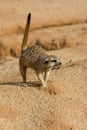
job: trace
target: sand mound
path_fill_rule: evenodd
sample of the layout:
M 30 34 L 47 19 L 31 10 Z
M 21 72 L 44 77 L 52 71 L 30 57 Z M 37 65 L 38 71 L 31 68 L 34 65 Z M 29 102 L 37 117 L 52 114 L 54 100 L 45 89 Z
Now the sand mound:
M 50 50 L 55 50 L 62 49 L 68 47 L 73 47 L 83 45 L 85 45 L 87 40 L 87 25 L 85 24 L 77 24 L 79 25 L 75 25 L 60 27 L 49 28 L 33 31 L 30 32 L 29 41 L 29 45 L 32 44 L 36 44 L 44 48 L 44 49 L 49 51 Z M 1 56 L 5 56 L 10 55 L 14 57 L 18 57 L 20 53 L 21 43 L 22 43 L 23 35 L 19 34 L 19 35 L 16 34 L 14 35 L 1 37 L 0 46 L 0 54 Z M 70 36 L 69 34 L 70 32 Z

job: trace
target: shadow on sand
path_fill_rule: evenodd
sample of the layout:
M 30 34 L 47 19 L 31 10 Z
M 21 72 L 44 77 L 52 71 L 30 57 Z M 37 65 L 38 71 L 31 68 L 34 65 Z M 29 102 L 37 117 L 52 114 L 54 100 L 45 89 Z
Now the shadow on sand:
M 20 82 L 0 82 L 0 85 L 5 85 L 18 86 L 25 87 L 29 86 L 32 87 L 30 86 L 35 87 L 40 87 L 41 85 L 42 84 L 38 81 L 31 81 L 26 83 Z

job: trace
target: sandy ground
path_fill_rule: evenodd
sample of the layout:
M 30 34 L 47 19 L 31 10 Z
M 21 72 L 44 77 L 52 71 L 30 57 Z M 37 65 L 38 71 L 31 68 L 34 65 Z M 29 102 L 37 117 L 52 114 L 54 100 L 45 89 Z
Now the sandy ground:
M 87 23 L 86 25 L 87 19 L 87 0 L 80 1 L 82 0 L 75 1 L 77 0 L 45 0 L 44 1 L 40 0 L 36 1 L 32 0 L 28 0 L 24 1 L 24 0 L 19 1 L 17 0 L 13 1 L 9 0 L 0 1 L 0 130 L 61 130 L 87 130 Z M 37 43 L 47 50 L 49 50 L 47 54 L 53 54 L 57 56 L 62 61 L 63 67 L 57 70 L 53 70 L 49 78 L 47 91 L 45 91 L 36 84 L 39 82 L 33 70 L 29 69 L 27 73 L 27 87 L 24 87 L 22 83 L 22 78 L 19 72 L 19 68 L 18 63 L 20 51 L 21 43 L 23 36 L 24 29 L 28 12 L 32 12 L 32 17 L 30 35 L 29 43 L 32 44 L 37 44 Z M 70 59 L 72 61 L 69 63 Z

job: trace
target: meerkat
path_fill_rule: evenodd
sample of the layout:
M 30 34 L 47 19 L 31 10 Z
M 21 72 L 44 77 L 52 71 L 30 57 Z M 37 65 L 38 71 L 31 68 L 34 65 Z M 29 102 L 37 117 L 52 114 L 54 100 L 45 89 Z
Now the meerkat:
M 28 36 L 30 28 L 31 14 L 32 13 L 29 13 L 27 18 L 27 22 L 26 25 L 23 39 L 21 47 L 21 53 L 19 61 L 20 72 L 22 76 L 24 84 L 25 82 L 26 84 L 26 72 L 28 67 L 33 68 L 31 69 L 35 70 L 35 72 L 38 78 L 41 82 L 42 86 L 45 87 L 47 86 L 47 81 L 50 73 L 52 69 L 56 66 L 60 66 L 61 64 L 60 60 L 55 56 L 53 55 L 48 55 L 44 49 L 37 45 L 33 45 L 29 46 L 28 43 Z

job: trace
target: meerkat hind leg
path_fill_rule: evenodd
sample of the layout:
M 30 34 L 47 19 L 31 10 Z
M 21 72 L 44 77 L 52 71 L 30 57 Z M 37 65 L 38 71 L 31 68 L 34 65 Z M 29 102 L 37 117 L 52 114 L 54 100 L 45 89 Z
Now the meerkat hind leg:
M 22 76 L 23 80 L 23 83 L 26 84 L 26 69 L 28 69 L 24 66 L 20 65 L 20 72 Z

